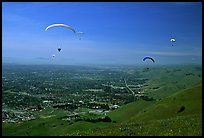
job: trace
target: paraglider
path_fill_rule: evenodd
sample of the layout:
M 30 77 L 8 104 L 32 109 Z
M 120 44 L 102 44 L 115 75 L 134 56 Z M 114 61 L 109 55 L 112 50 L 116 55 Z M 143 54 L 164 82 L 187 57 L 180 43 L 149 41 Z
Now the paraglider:
M 173 45 L 173 43 L 177 42 L 176 41 L 176 39 L 174 38 L 172 38 L 171 37 L 170 42 L 172 42 L 172 47 Z
M 54 27 L 63 27 L 68 29 L 72 31 L 72 33 L 73 31 L 75 35 L 76 34 L 79 39 L 80 40 L 81 40 L 81 36 L 82 37 L 84 33 L 82 32 L 76 32 L 76 30 L 69 26 L 65 24 L 52 24 L 48 26 L 47 26 L 45 30 L 46 31 L 51 28 Z M 61 50 L 60 46 L 57 50 L 58 50 L 59 53 Z M 54 57 L 54 56 L 53 55 L 53 57 Z
M 53 53 L 52 57 L 54 58 L 55 56 Z
M 71 30 L 75 33 L 77 32 L 71 27 L 65 24 L 51 24 L 53 25 L 49 25 L 45 30 L 46 32 L 49 28 L 56 27 L 65 27 Z
M 58 49 L 59 53 L 61 50 L 60 46 Z
M 76 32 L 76 34 L 79 39 L 80 41 L 83 36 L 85 34 L 82 32 Z
M 143 59 L 144 62 L 147 58 L 148 59 L 152 60 L 153 63 L 155 63 L 154 59 L 151 57 L 148 56 Z
M 53 27 L 65 27 L 65 28 L 69 29 L 75 33 L 77 32 L 71 27 L 65 24 L 53 24 L 48 26 L 47 26 L 45 30 L 46 31 L 49 29 Z M 62 51 L 61 50 L 60 46 L 58 49 L 58 52 Z

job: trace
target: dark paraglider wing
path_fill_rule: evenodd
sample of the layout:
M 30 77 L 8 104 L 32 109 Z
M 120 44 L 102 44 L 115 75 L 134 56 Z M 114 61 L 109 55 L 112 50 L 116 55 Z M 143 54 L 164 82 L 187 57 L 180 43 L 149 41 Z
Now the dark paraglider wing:
M 149 59 L 153 61 L 154 63 L 155 61 L 152 57 L 148 57 L 148 56 L 144 58 L 143 61 L 146 61 L 144 60 Z
M 150 59 L 154 62 L 156 61 L 152 58 L 148 58 Z

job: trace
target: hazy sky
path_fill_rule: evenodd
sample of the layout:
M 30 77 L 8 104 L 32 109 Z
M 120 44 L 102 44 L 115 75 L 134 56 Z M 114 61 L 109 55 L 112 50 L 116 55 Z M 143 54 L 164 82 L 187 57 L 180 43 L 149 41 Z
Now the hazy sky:
M 64 64 L 131 64 L 135 65 L 140 64 L 153 64 L 152 61 L 143 61 L 144 56 L 150 56 L 154 58 L 156 62 L 154 64 L 174 63 L 176 64 L 189 63 L 202 63 L 202 2 L 113 2 L 2 2 L 2 62 L 20 63 Z M 70 26 L 77 31 L 85 32 L 84 35 L 80 41 L 71 30 L 61 27 L 53 27 L 46 31 L 45 28 L 54 23 L 62 23 Z M 170 41 L 171 37 L 176 37 L 176 42 L 172 45 Z M 60 54 L 57 50 L 58 46 L 62 48 Z M 55 54 L 54 58 L 51 56 Z

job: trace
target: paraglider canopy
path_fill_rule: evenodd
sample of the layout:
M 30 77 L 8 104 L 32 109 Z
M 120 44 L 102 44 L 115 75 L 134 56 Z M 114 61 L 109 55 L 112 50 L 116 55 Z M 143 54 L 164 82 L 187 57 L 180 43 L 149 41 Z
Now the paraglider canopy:
M 171 38 L 170 41 L 172 42 L 176 42 L 176 39 L 175 38 Z
M 48 25 L 50 26 L 46 27 L 45 31 L 46 31 L 50 28 L 55 27 L 65 27 L 71 30 L 75 33 L 77 32 L 71 27 L 65 24 L 51 24 L 53 25 Z
M 155 63 L 155 61 L 152 57 L 146 56 L 143 60 L 144 62 L 147 58 L 148 59 L 152 60 L 153 63 Z

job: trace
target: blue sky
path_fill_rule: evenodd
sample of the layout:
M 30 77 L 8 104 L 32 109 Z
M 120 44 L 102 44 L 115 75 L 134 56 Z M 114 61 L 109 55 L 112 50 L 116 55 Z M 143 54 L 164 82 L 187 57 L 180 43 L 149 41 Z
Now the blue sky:
M 152 64 L 151 61 L 143 61 L 144 56 L 151 56 L 156 60 L 155 64 L 173 64 L 202 63 L 202 2 L 2 2 L 2 62 L 29 64 L 105 64 L 124 64 L 139 65 Z M 45 28 L 53 23 L 62 23 L 70 26 L 78 31 L 84 32 L 84 35 L 80 41 L 71 30 L 61 27 L 53 27 L 46 31 Z M 172 45 L 170 41 L 171 37 L 176 37 L 176 42 Z M 59 47 L 63 48 L 60 53 L 56 50 Z M 54 59 L 51 55 L 55 54 Z

